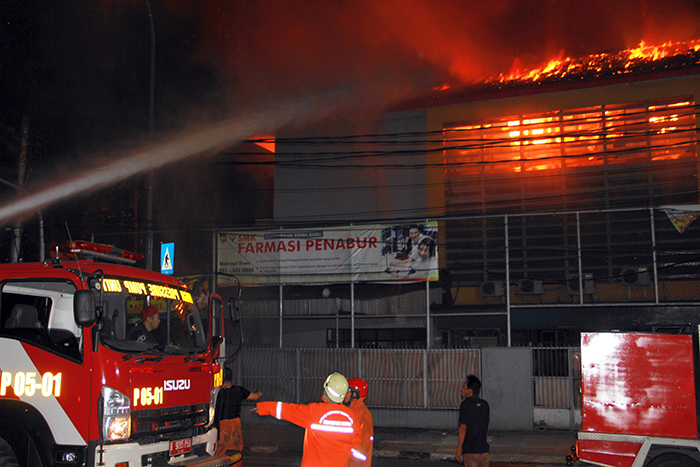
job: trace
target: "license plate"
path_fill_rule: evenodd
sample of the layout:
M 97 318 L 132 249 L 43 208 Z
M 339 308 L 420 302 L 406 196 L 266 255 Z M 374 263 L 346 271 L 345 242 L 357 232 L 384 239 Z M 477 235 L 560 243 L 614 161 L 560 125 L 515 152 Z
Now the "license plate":
M 185 438 L 187 439 L 176 440 L 170 442 L 169 453 L 170 456 L 176 456 L 190 452 L 192 447 L 192 438 Z

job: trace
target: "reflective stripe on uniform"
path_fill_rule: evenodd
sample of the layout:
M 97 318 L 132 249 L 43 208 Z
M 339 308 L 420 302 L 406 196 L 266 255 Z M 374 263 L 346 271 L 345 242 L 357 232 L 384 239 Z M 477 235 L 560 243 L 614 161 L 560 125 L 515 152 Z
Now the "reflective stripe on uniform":
M 280 401 L 277 402 L 276 414 L 276 418 L 279 420 L 281 420 L 282 408 L 282 402 Z
M 337 410 L 332 410 L 325 413 L 321 418 L 318 423 L 315 423 L 310 426 L 311 429 L 329 432 L 346 433 L 354 433 L 353 426 L 354 422 L 350 415 L 343 411 Z M 345 420 L 330 420 L 329 417 L 336 415 L 341 416 L 345 418 Z
M 310 428 L 313 430 L 342 433 L 349 433 L 349 434 L 353 433 L 352 427 L 344 427 L 330 426 L 318 424 L 311 424 Z

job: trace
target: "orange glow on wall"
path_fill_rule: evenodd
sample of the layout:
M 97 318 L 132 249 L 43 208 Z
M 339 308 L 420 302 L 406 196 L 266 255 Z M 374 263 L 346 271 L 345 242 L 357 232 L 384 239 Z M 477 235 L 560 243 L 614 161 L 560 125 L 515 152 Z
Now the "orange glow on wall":
M 272 153 L 275 153 L 276 147 L 276 140 L 274 135 L 257 135 L 250 138 L 255 144 Z

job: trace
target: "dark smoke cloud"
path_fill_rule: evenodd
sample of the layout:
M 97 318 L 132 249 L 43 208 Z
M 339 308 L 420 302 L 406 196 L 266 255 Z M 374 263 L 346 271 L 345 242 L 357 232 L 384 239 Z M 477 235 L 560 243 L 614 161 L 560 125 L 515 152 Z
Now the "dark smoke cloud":
M 515 62 L 526 67 L 536 67 L 556 56 L 580 56 L 612 49 L 635 47 L 643 40 L 650 44 L 700 38 L 700 5 L 694 1 L 625 0 L 619 1 L 537 0 L 523 1 L 403 0 L 297 1 L 269 0 L 254 2 L 233 2 L 221 0 L 206 2 L 200 12 L 203 29 L 199 48 L 202 57 L 216 57 L 238 84 L 230 90 L 235 101 L 306 92 L 344 83 L 408 82 L 419 88 L 446 82 L 468 83 L 509 71 Z
M 575 56 L 637 46 L 642 39 L 651 44 L 700 38 L 700 2 L 689 0 L 357 0 L 151 0 L 156 31 L 155 123 L 156 139 L 193 126 L 204 127 L 246 110 L 257 110 L 283 99 L 344 91 L 355 96 L 335 106 L 353 105 L 353 111 L 343 114 L 343 130 L 358 131 L 357 121 L 368 121 L 392 102 L 441 84 L 464 85 L 519 68 L 535 68 L 556 57 Z M 149 141 L 150 27 L 145 0 L 3 0 L 3 15 L 0 24 L 0 77 L 0 177 L 15 181 L 19 123 L 24 115 L 31 117 L 30 191 L 36 191 L 59 180 L 70 180 L 93 167 L 102 168 Z M 159 170 L 163 216 L 171 215 L 174 195 L 209 199 L 178 188 L 200 178 L 204 186 L 217 174 L 228 186 L 240 186 L 244 176 L 201 168 L 194 157 L 185 170 Z M 96 212 L 83 212 L 86 232 L 96 224 L 118 229 L 136 226 L 142 211 L 143 180 L 131 180 L 121 191 L 134 201 L 111 212 L 93 199 L 76 205 Z M 243 215 L 260 215 L 257 206 L 254 213 L 205 212 L 210 220 L 229 214 L 234 223 Z M 0 188 L 0 206 L 5 206 L 17 193 L 4 186 Z M 312 132 L 341 131 L 313 120 Z M 50 213 L 63 222 L 64 215 L 53 209 Z M 105 191 L 104 205 L 115 198 Z M 228 203 L 223 194 L 216 206 Z
M 537 67 L 558 56 L 579 56 L 611 49 L 634 47 L 643 39 L 649 44 L 700 38 L 700 2 L 693 0 L 491 0 L 297 0 L 151 0 L 156 30 L 156 124 L 160 129 L 181 126 L 193 115 L 197 122 L 221 119 L 228 111 L 280 99 L 350 86 L 360 91 L 372 88 L 374 97 L 385 91 L 387 101 L 398 98 L 391 91 L 428 88 L 443 84 L 464 84 L 511 71 L 514 65 L 525 69 Z M 21 113 L 29 110 L 61 119 L 67 144 L 101 146 L 133 137 L 148 128 L 150 32 L 145 0 L 101 0 L 58 2 L 51 0 L 7 0 L 1 54 L 4 80 L 12 84 L 0 90 L 0 107 Z
M 488 2 L 477 0 L 309 0 L 301 1 L 279 0 L 242 1 L 238 0 L 152 0 L 158 43 L 158 77 L 159 105 L 166 117 L 181 117 L 187 112 L 210 112 L 210 108 L 239 108 L 271 100 L 317 92 L 346 85 L 374 87 L 427 88 L 444 83 L 465 84 L 512 70 L 513 65 L 532 69 L 558 56 L 580 56 L 612 49 L 634 47 L 644 40 L 649 44 L 700 38 L 700 4 L 693 0 L 589 0 L 495 0 Z M 146 102 L 148 55 L 148 27 L 143 0 L 104 0 L 51 8 L 58 16 L 59 25 L 48 30 L 65 38 L 61 45 L 81 53 L 69 54 L 70 70 L 84 70 L 93 64 L 92 99 L 118 104 L 121 100 Z M 143 127 L 143 113 L 135 113 L 134 127 Z M 116 67 L 135 68 L 132 73 L 117 72 Z M 76 102 L 76 107 L 89 106 L 90 102 Z M 111 83 L 110 75 L 120 79 Z M 87 79 L 73 81 L 83 85 Z M 63 27 L 77 21 L 75 27 Z

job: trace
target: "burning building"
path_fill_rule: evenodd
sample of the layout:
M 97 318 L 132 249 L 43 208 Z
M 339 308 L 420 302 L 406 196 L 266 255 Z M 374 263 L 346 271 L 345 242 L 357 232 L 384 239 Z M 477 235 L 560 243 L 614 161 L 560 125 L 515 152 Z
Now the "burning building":
M 387 111 L 380 124 L 381 141 L 373 140 L 374 150 L 363 154 L 362 170 L 351 171 L 347 158 L 326 159 L 324 168 L 335 167 L 333 174 L 276 168 L 275 188 L 292 185 L 292 177 L 304 176 L 305 192 L 275 197 L 275 219 L 299 218 L 347 220 L 427 218 L 440 220 L 440 255 L 442 302 L 433 304 L 438 329 L 445 329 L 444 341 L 455 341 L 474 333 L 500 335 L 508 319 L 518 342 L 576 343 L 577 329 L 677 327 L 698 323 L 690 308 L 700 302 L 698 265 L 700 226 L 677 230 L 678 206 L 691 211 L 698 202 L 697 100 L 700 95 L 700 40 L 608 52 L 575 59 L 560 58 L 539 69 L 497 76 L 463 88 L 444 86 L 420 98 L 401 103 Z M 351 144 L 355 156 L 360 138 Z M 283 140 L 277 148 L 285 153 Z

